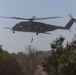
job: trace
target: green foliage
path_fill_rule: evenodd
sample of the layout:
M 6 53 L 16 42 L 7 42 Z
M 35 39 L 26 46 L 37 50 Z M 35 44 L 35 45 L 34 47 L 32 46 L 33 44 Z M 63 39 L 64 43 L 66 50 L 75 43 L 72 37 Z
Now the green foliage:
M 2 55 L 1 53 L 0 66 L 0 75 L 24 75 L 22 71 L 20 66 L 19 65 L 19 64 L 14 57 L 10 56 L 12 55 L 10 54 L 6 51 L 3 51 Z
M 0 53 L 2 53 L 3 52 L 2 45 L 0 45 Z
M 64 53 L 62 54 L 60 59 L 59 62 L 60 63 L 58 67 L 58 71 L 60 75 L 64 75 L 62 74 L 67 75 L 76 75 L 76 53 L 70 52 L 71 53 L 66 53 L 68 54 Z M 66 55 L 65 56 L 65 54 L 66 54 Z
M 58 40 L 57 38 L 55 42 L 55 39 L 52 44 L 51 42 L 51 49 L 52 47 L 51 54 L 47 59 L 46 57 L 46 59 L 43 63 L 43 70 L 46 71 L 49 75 L 53 74 L 51 75 L 58 75 L 58 71 L 59 61 L 60 55 L 62 54 L 63 50 L 63 44 L 64 38 L 60 36 L 60 38 Z
M 51 42 L 51 49 L 52 47 L 51 54 L 49 57 L 45 58 L 44 62 L 42 63 L 43 69 L 43 70 L 47 72 L 48 75 L 76 75 L 76 40 L 72 40 L 72 42 L 68 43 L 67 44 L 65 48 L 63 47 L 63 43 L 65 39 L 63 39 L 65 38 L 60 36 L 59 39 L 54 40 L 52 44 Z

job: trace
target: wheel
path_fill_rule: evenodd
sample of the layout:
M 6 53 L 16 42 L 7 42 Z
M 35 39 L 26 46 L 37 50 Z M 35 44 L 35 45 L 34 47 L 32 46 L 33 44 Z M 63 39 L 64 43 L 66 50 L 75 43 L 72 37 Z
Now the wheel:
M 12 32 L 15 33 L 15 31 Z
M 38 35 L 38 32 L 35 34 Z

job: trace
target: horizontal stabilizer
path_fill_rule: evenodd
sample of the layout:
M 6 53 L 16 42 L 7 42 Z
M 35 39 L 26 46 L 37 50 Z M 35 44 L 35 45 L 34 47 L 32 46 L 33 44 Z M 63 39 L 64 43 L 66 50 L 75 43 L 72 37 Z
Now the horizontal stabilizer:
M 13 28 L 5 27 L 3 28 L 6 29 L 11 29 Z
M 46 34 L 52 34 L 50 33 L 43 33 Z

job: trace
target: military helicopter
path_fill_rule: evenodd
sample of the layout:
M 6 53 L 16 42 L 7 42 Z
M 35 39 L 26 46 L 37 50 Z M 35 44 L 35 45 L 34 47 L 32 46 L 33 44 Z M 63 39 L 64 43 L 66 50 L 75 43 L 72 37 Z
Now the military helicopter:
M 72 16 L 70 16 L 71 18 L 67 24 L 66 23 L 65 27 L 53 25 L 47 24 L 41 22 L 37 22 L 34 20 L 38 20 L 49 19 L 60 18 L 62 17 L 53 17 L 39 18 L 34 17 L 32 18 L 26 18 L 14 17 L 10 17 L 0 16 L 0 18 L 4 18 L 13 19 L 25 20 L 29 20 L 27 21 L 25 21 L 17 23 L 16 25 L 11 28 L 7 27 L 4 28 L 6 29 L 10 29 L 14 32 L 12 33 L 15 33 L 15 31 L 28 32 L 35 32 L 37 36 L 39 33 L 51 34 L 47 32 L 49 31 L 53 31 L 58 29 L 62 29 L 69 30 L 74 22 L 76 22 L 76 19 L 72 18 Z

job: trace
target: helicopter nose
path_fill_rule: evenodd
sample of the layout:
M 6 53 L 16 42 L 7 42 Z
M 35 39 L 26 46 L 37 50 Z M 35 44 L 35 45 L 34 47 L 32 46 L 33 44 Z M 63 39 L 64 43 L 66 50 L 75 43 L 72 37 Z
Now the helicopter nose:
M 14 26 L 13 25 L 12 30 L 16 30 L 16 27 Z
M 15 28 L 13 25 L 12 29 L 14 30 Z
M 22 26 L 19 26 L 15 25 L 15 27 L 14 25 L 12 29 L 16 31 L 20 31 L 22 28 Z

